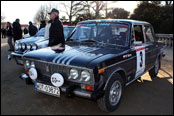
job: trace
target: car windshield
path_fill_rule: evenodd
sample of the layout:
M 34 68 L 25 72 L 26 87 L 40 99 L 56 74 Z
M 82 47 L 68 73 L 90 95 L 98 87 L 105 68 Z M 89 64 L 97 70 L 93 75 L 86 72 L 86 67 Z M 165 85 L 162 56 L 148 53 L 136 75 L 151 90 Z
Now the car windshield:
M 96 42 L 100 42 L 110 44 L 122 46 L 127 46 L 128 42 L 129 25 L 128 24 L 118 23 L 81 23 L 83 24 L 78 24 L 76 27 L 76 31 L 74 33 L 71 37 L 70 39 L 73 41 L 78 41 L 83 42 L 87 41 Z
M 64 27 L 64 34 L 65 38 L 66 38 L 70 35 L 74 28 L 75 27 Z
M 45 32 L 45 28 L 41 28 L 35 35 L 36 36 L 44 36 Z

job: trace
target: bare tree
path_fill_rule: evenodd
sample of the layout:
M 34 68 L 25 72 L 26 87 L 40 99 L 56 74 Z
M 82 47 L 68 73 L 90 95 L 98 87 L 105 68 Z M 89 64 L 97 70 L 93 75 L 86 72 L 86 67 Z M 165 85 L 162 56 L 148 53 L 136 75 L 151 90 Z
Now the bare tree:
M 82 4 L 84 9 L 82 13 L 78 14 L 79 15 L 85 19 L 87 18 L 88 19 L 92 19 L 93 15 L 91 11 L 91 3 L 88 1 L 83 1 Z
M 103 2 L 99 1 L 91 1 L 90 4 L 91 4 L 91 8 L 92 8 L 95 14 L 95 19 L 99 18 L 100 17 L 100 13 L 103 9 L 105 5 L 104 4 Z
M 44 20 L 49 20 L 50 18 L 49 14 L 48 14 L 51 10 L 52 8 L 56 8 L 57 10 L 57 5 L 53 4 L 51 2 L 47 5 L 41 5 L 39 9 L 35 15 L 34 20 L 35 23 L 39 23 Z
M 64 5 L 65 11 L 61 11 L 64 12 L 68 15 L 70 24 L 72 24 L 72 18 L 74 17 L 85 8 L 83 7 L 82 2 L 82 1 L 70 1 L 70 4 L 66 3 L 62 3 L 63 7 Z
M 68 18 L 67 20 L 65 16 L 63 16 L 59 19 L 63 22 L 67 22 L 68 20 Z
M 105 18 L 108 18 L 108 12 L 114 9 L 113 7 L 109 7 L 109 5 L 115 3 L 119 1 L 103 1 L 104 7 L 104 9 L 103 9 L 105 12 Z

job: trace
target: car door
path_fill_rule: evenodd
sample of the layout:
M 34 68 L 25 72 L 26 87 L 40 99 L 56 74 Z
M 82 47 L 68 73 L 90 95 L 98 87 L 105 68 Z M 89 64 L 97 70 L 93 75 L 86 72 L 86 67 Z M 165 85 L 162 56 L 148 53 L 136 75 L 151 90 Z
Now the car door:
M 136 61 L 135 66 L 136 64 L 135 77 L 133 78 L 137 78 L 138 77 L 146 71 L 147 62 L 148 54 L 146 52 L 146 48 L 147 46 L 144 41 L 145 39 L 143 38 L 145 38 L 143 33 L 144 33 L 143 29 L 144 27 L 141 23 L 141 25 L 139 24 L 135 24 L 137 25 L 133 25 L 134 41 L 134 42 L 138 43 L 136 42 L 140 42 L 142 44 L 132 44 L 132 47 L 135 52 L 136 56 Z
M 144 30 L 145 40 L 145 44 L 146 48 L 145 51 L 147 56 L 146 65 L 146 70 L 149 70 L 152 66 L 153 68 L 156 58 L 157 54 L 156 51 L 156 47 L 159 47 L 157 46 L 159 45 L 155 44 L 154 39 L 152 26 L 148 24 L 144 25 Z

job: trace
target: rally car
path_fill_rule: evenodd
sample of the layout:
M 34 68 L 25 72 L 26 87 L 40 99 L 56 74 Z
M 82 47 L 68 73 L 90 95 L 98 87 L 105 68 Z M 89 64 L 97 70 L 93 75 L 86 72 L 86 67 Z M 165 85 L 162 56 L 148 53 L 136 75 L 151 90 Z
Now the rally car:
M 33 82 L 35 90 L 51 95 L 55 96 L 60 97 L 62 91 L 69 95 L 74 95 L 87 98 L 94 100 L 97 100 L 98 105 L 102 110 L 110 112 L 115 110 L 118 106 L 121 100 L 123 94 L 124 88 L 147 72 L 149 72 L 151 77 L 156 77 L 160 68 L 160 61 L 163 55 L 163 45 L 155 40 L 154 36 L 154 32 L 153 28 L 151 24 L 147 22 L 131 20 L 124 20 L 112 19 L 108 20 L 92 20 L 79 22 L 73 32 L 67 40 L 64 48 L 60 45 L 45 48 L 25 53 L 23 57 L 25 73 L 20 76 L 23 80 L 24 78 L 28 84 Z
M 43 28 L 39 30 L 36 34 L 36 35 L 33 36 L 28 38 L 21 39 L 16 41 L 15 46 L 15 51 L 10 54 L 12 55 L 8 55 L 8 58 L 10 61 L 11 57 L 13 57 L 18 65 L 23 65 L 23 62 L 22 57 L 24 53 L 38 49 L 43 48 L 48 46 L 48 44 L 49 40 L 45 38 L 44 37 L 45 32 L 45 28 Z M 65 41 L 69 35 L 70 35 L 74 28 L 74 26 L 64 26 L 64 33 Z

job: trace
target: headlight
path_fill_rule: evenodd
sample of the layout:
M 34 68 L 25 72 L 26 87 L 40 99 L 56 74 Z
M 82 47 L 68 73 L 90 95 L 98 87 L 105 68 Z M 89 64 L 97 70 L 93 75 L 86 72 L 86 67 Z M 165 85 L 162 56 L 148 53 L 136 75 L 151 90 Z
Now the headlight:
M 29 61 L 27 59 L 25 64 L 27 65 L 25 66 L 30 66 Z
M 18 44 L 16 42 L 15 44 L 15 50 L 18 50 L 19 48 Z
M 27 44 L 27 50 L 30 50 L 31 49 L 31 45 L 29 44 Z
M 18 49 L 21 49 L 22 47 L 22 45 L 20 44 L 18 44 Z
M 24 66 L 25 69 L 29 69 L 30 68 L 30 64 L 28 60 L 26 60 Z
M 22 49 L 25 50 L 26 46 L 23 42 L 22 47 Z
M 32 50 L 36 50 L 37 49 L 37 45 L 36 44 L 32 44 Z
M 90 73 L 87 71 L 82 71 L 81 74 L 81 80 L 86 82 L 90 80 L 91 76 L 90 78 Z
M 34 62 L 31 62 L 31 67 L 33 67 L 34 69 L 35 65 Z
M 70 73 L 69 79 L 77 79 L 79 75 L 78 76 L 78 71 L 76 69 L 72 69 L 71 68 Z

